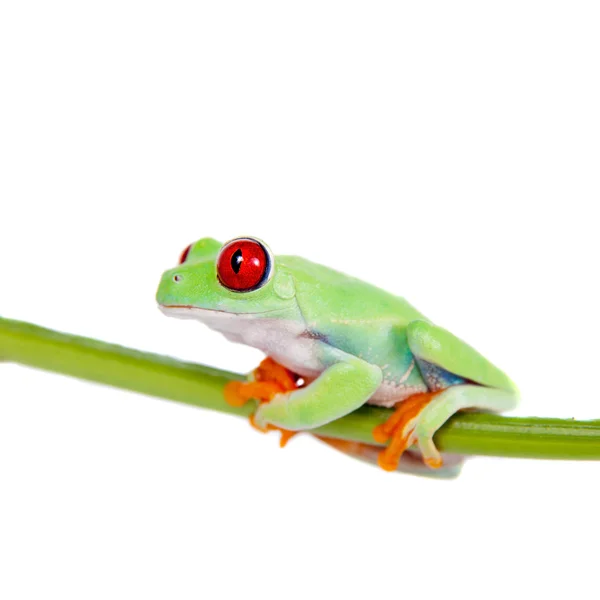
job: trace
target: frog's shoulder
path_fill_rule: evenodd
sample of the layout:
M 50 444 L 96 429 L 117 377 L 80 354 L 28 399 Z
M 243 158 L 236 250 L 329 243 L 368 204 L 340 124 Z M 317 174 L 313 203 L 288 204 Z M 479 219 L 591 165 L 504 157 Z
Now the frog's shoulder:
M 297 283 L 309 285 L 317 285 L 321 283 L 339 284 L 343 282 L 352 280 L 359 281 L 359 280 L 342 272 L 309 260 L 299 256 L 286 255 L 276 257 L 276 265 L 281 266 L 291 271 Z

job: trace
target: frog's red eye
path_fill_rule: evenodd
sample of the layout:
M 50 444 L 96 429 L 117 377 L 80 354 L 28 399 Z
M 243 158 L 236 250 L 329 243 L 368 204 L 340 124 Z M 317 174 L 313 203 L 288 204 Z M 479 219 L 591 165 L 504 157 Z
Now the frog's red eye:
M 189 244 L 183 251 L 180 256 L 178 265 L 179 264 L 183 264 L 186 260 L 192 247 L 192 244 Z
M 250 238 L 239 238 L 227 243 L 221 250 L 217 259 L 217 274 L 220 281 L 224 286 L 234 291 L 245 292 L 254 290 L 262 286 L 268 279 L 271 268 L 271 262 L 269 254 L 265 247 L 259 242 Z

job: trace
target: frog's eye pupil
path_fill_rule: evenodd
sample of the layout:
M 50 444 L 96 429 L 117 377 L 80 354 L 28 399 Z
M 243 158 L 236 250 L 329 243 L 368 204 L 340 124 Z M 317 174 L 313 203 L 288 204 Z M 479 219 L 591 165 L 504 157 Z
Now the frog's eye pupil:
M 180 265 L 184 263 L 187 259 L 191 249 L 192 245 L 192 243 L 185 248 L 181 254 L 179 259 L 179 263 Z
M 246 292 L 258 289 L 268 280 L 272 268 L 270 256 L 263 244 L 253 238 L 238 238 L 224 245 L 217 258 L 217 275 L 222 285 L 231 290 L 239 292 Z
M 232 256 L 231 261 L 231 266 L 235 274 L 239 274 L 239 272 L 243 262 L 243 257 L 242 250 L 238 248 Z

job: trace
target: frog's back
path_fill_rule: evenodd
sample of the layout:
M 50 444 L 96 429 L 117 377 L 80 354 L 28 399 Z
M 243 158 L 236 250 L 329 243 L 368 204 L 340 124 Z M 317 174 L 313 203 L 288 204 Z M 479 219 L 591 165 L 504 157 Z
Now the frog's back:
M 394 386 L 400 383 L 412 388 L 421 386 L 422 382 L 417 369 L 412 368 L 413 360 L 406 338 L 406 327 L 411 321 L 426 318 L 404 299 L 372 285 L 329 268 L 298 257 L 285 256 L 278 259 L 281 264 L 291 269 L 294 274 L 298 304 L 309 332 L 332 347 L 382 367 L 385 385 Z
M 365 325 L 370 322 L 383 324 L 389 322 L 401 327 L 416 319 L 425 319 L 425 317 L 404 299 L 375 286 L 325 266 L 294 256 L 280 256 L 278 262 L 292 271 L 295 279 L 297 300 L 307 323 L 313 322 L 323 326 L 332 323 L 354 322 L 358 325 Z

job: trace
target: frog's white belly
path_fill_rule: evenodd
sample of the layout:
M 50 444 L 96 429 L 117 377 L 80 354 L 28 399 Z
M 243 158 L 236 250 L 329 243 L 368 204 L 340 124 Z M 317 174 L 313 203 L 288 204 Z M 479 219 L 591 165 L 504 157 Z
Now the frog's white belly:
M 317 340 L 302 336 L 306 329 L 302 322 L 286 319 L 248 314 L 235 314 L 218 311 L 192 308 L 163 308 L 163 312 L 172 317 L 197 319 L 212 329 L 220 332 L 230 341 L 257 348 L 292 371 L 304 377 L 316 377 L 326 368 L 321 361 Z
M 235 328 L 228 330 L 219 329 L 228 340 L 257 348 L 273 359 L 292 371 L 304 377 L 316 377 L 324 370 L 325 366 L 321 361 L 318 349 L 318 341 L 301 335 L 306 331 L 304 325 L 300 323 L 278 319 L 263 318 L 260 322 L 244 320 L 235 324 Z
M 218 311 L 190 308 L 162 308 L 163 312 L 171 316 L 199 320 L 210 328 L 220 332 L 229 340 L 256 348 L 297 374 L 310 379 L 316 378 L 326 367 L 321 358 L 323 353 L 319 349 L 319 341 L 306 335 L 305 325 L 299 321 L 246 314 L 234 314 Z M 384 380 L 381 385 L 368 402 L 382 406 L 392 406 L 410 396 L 428 390 L 425 385 L 405 385 L 403 381 Z

